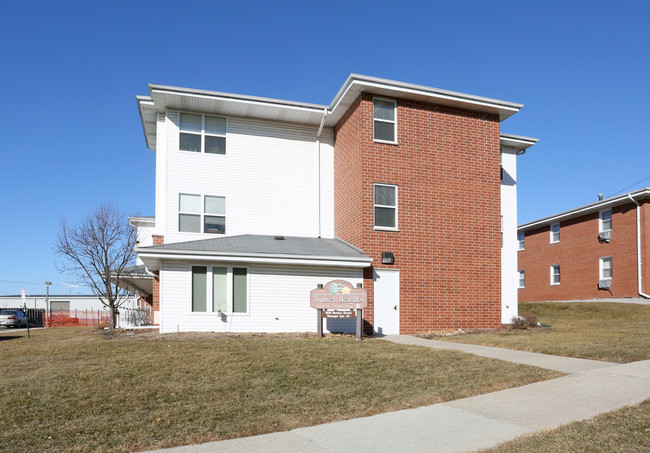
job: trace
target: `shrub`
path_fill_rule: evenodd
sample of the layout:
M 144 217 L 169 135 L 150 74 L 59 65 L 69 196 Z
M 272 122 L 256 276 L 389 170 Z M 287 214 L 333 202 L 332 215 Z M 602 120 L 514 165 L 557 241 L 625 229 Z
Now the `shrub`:
M 514 316 L 511 321 L 512 323 L 512 329 L 525 330 L 529 328 L 536 327 L 540 324 L 538 324 L 537 316 L 533 314 L 527 313 L 523 313 L 519 316 Z

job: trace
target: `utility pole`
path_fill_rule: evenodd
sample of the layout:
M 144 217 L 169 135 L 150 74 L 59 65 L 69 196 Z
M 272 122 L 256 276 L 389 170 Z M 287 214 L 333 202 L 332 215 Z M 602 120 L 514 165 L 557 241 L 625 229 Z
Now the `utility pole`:
M 46 289 L 46 309 L 48 314 L 50 314 L 51 313 L 49 303 L 49 286 L 53 283 L 49 281 L 45 281 Z

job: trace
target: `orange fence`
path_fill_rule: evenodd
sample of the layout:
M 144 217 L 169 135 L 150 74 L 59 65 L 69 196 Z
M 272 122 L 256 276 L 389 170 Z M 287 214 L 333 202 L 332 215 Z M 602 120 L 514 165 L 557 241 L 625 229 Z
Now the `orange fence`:
M 57 311 L 49 312 L 48 320 L 51 327 L 72 326 L 106 326 L 110 325 L 110 314 L 105 310 L 98 309 L 92 310 L 85 309 L 83 310 Z

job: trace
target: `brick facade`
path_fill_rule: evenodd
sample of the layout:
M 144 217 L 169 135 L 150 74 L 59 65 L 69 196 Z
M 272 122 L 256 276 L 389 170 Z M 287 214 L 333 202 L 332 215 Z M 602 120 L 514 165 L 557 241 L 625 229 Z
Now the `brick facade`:
M 154 325 L 159 325 L 155 320 L 155 313 L 160 311 L 160 284 L 159 271 L 154 271 L 155 276 L 152 281 L 152 297 L 151 295 L 152 303 L 152 311 L 154 314 Z M 153 245 L 164 245 L 164 236 L 160 235 L 152 235 Z
M 501 324 L 500 162 L 500 126 L 498 116 L 420 102 L 397 99 L 397 145 L 373 142 L 373 95 L 361 94 L 335 127 L 335 235 L 362 249 L 374 259 L 373 267 L 400 269 L 400 333 L 405 334 L 441 328 L 491 328 Z M 373 228 L 373 182 L 398 185 L 398 231 L 378 231 Z M 372 268 L 364 272 L 364 286 L 369 292 L 369 306 L 365 314 L 366 328 L 371 330 L 373 319 L 373 291 Z M 395 265 L 381 265 L 381 254 L 384 250 L 395 254 Z
M 632 201 L 612 208 L 611 242 L 600 242 L 598 238 L 599 228 L 599 212 L 595 212 L 560 222 L 560 242 L 550 244 L 550 223 L 525 232 L 525 249 L 518 252 L 518 269 L 525 271 L 525 288 L 519 290 L 519 302 L 558 300 L 581 300 L 607 298 L 621 298 L 638 297 L 636 206 Z M 642 266 L 644 274 L 645 290 L 649 289 L 647 282 L 650 275 L 648 259 L 648 247 L 650 236 L 649 202 L 641 200 L 642 236 Z M 612 283 L 610 289 L 598 289 L 600 275 L 600 262 L 601 257 L 612 257 Z M 560 264 L 560 285 L 550 285 L 550 266 Z

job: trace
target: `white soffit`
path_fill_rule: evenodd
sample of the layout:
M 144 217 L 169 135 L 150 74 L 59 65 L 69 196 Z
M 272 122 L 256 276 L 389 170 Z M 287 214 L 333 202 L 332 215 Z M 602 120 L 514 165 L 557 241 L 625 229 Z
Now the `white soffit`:
M 518 151 L 520 150 L 524 150 L 536 144 L 540 139 L 529 137 L 521 136 L 510 134 L 500 133 L 500 142 L 501 146 L 506 147 L 512 148 Z

